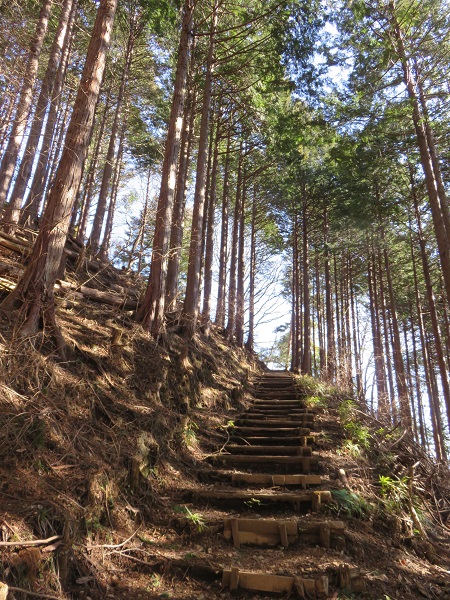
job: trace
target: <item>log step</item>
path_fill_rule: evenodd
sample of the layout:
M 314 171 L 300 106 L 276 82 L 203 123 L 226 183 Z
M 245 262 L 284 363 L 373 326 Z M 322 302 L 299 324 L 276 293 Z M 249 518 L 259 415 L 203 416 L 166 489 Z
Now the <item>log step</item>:
M 271 398 L 255 398 L 252 402 L 252 406 L 259 407 L 259 406 L 278 407 L 284 408 L 287 407 L 304 407 L 304 404 L 302 400 L 295 398 L 280 398 L 275 397 Z
M 316 415 L 310 412 L 295 412 L 287 411 L 289 412 L 279 413 L 253 412 L 245 413 L 239 417 L 238 422 L 245 420 L 279 421 L 278 420 L 303 422 L 304 420 L 308 422 L 312 421 Z
M 290 437 L 266 436 L 247 436 L 243 437 L 237 436 L 232 436 L 229 440 L 235 443 L 249 443 L 255 445 L 262 445 L 266 444 L 271 445 L 298 446 L 296 445 L 305 446 L 313 444 L 316 438 L 312 435 L 307 436 L 294 436 Z
M 325 576 L 321 576 L 316 579 L 300 577 L 301 576 L 283 576 L 254 572 L 240 571 L 238 567 L 233 567 L 230 569 L 224 569 L 222 577 L 222 587 L 229 587 L 230 591 L 235 591 L 239 589 L 244 589 L 252 591 L 285 593 L 289 594 L 296 592 L 299 597 L 304 598 L 305 592 L 313 597 L 317 594 L 321 594 L 328 595 L 328 578 Z
M 235 422 L 237 426 L 249 426 L 269 428 L 282 428 L 293 427 L 302 425 L 305 426 L 313 423 L 315 415 L 311 414 L 307 414 L 309 415 L 304 415 L 304 417 L 300 419 L 266 419 L 260 418 L 248 419 L 244 417 L 239 419 Z
M 305 489 L 309 486 L 314 485 L 321 485 L 322 480 L 320 475 L 303 475 L 293 474 L 289 475 L 279 474 L 249 473 L 233 473 L 230 480 L 234 483 L 246 483 L 255 485 L 276 486 L 290 486 L 288 485 L 300 486 Z
M 318 465 L 318 458 L 314 456 L 309 457 L 281 455 L 280 456 L 258 455 L 243 455 L 219 454 L 211 457 L 212 462 L 221 462 L 230 465 L 246 464 L 252 466 L 269 464 L 281 466 L 289 466 L 297 468 L 301 468 L 303 473 L 308 473 L 311 468 L 316 468 Z
M 225 446 L 225 451 L 234 454 L 238 453 L 245 454 L 256 455 L 261 454 L 273 456 L 280 455 L 309 456 L 312 454 L 312 450 L 310 446 L 292 446 L 258 445 L 229 444 Z
M 290 437 L 296 434 L 299 435 L 310 435 L 311 431 L 310 428 L 304 427 L 299 427 L 296 425 L 292 425 L 289 427 L 280 427 L 276 428 L 272 427 L 266 427 L 266 422 L 263 426 L 257 427 L 243 426 L 235 426 L 233 429 L 234 432 L 239 432 L 243 434 L 243 436 L 248 435 L 253 435 L 257 436 L 259 435 L 270 436 L 273 434 L 279 437 Z
M 322 504 L 331 501 L 332 496 L 330 491 L 312 491 L 308 490 L 299 492 L 262 492 L 258 490 L 200 490 L 192 493 L 192 496 L 199 499 L 226 502 L 248 502 L 258 504 L 262 502 L 281 503 L 292 503 L 298 512 L 302 503 L 307 503 L 311 505 L 311 509 L 315 512 L 319 510 Z
M 326 548 L 335 547 L 342 549 L 345 545 L 345 539 L 344 535 L 345 525 L 340 521 L 303 521 L 293 520 L 259 519 L 226 518 L 224 522 L 224 536 L 227 541 L 233 541 L 234 547 L 239 548 L 241 544 L 262 545 L 276 546 L 281 545 L 286 548 L 299 538 L 304 542 L 322 546 Z

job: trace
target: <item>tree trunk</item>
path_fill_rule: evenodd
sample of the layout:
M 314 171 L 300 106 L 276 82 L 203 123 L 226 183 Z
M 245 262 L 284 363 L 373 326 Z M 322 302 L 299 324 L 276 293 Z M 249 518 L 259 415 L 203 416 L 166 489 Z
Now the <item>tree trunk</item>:
M 423 363 L 427 389 L 432 426 L 432 431 L 436 455 L 438 460 L 442 460 L 445 453 L 443 440 L 436 425 L 435 415 L 435 411 L 434 407 L 439 404 L 439 399 L 435 397 L 436 390 L 433 384 L 433 375 L 430 366 L 429 352 L 423 319 L 423 313 L 419 289 L 416 262 L 413 245 L 411 236 L 410 243 L 413 273 L 418 322 L 421 344 Z
M 293 257 L 292 268 L 292 314 L 291 337 L 291 371 L 297 374 L 300 370 L 300 342 L 299 337 L 300 327 L 300 283 L 299 260 L 299 229 L 297 212 L 294 207 L 293 239 L 292 242 Z
M 302 267 L 303 289 L 303 310 L 304 314 L 303 325 L 303 341 L 301 369 L 302 374 L 311 375 L 311 312 L 310 289 L 309 264 L 309 236 L 307 206 L 306 190 L 303 185 L 302 196 Z
M 111 238 L 116 204 L 122 166 L 126 125 L 127 118 L 124 120 L 122 127 L 114 172 L 113 182 L 105 227 L 104 236 L 98 254 L 99 260 L 103 262 L 107 262 L 111 243 Z
M 104 71 L 106 56 L 115 14 L 117 0 L 101 0 L 90 41 L 80 84 L 75 102 L 62 157 L 42 220 L 42 224 L 31 255 L 29 265 L 15 288 L 2 304 L 3 308 L 12 308 L 18 304 L 22 306 L 19 322 L 19 334 L 24 337 L 36 335 L 42 322 L 45 337 L 53 335 L 60 355 L 65 357 L 64 344 L 55 320 L 54 287 L 60 265 L 67 236 L 72 206 L 76 196 L 81 179 L 84 162 L 93 122 L 95 108 Z
M 33 89 L 38 70 L 40 56 L 44 40 L 46 33 L 53 0 L 43 0 L 34 36 L 31 41 L 29 53 L 25 70 L 25 75 L 19 98 L 11 131 L 0 169 L 0 209 L 2 209 L 6 201 L 9 188 L 14 172 L 25 130 L 32 100 L 33 94 Z
M 228 318 L 226 330 L 228 339 L 232 340 L 235 332 L 236 314 L 237 269 L 238 257 L 239 224 L 239 220 L 241 200 L 242 186 L 243 147 L 242 140 L 240 145 L 236 193 L 233 222 L 232 239 L 231 241 L 230 260 L 229 291 L 228 298 Z
M 335 373 L 335 361 L 336 354 L 334 328 L 332 294 L 331 272 L 330 267 L 328 233 L 329 233 L 328 216 L 327 208 L 325 208 L 323 215 L 323 225 L 325 252 L 324 259 L 325 291 L 325 303 L 327 344 L 326 365 L 326 379 L 330 382 L 334 381 Z
M 372 336 L 374 351 L 375 375 L 377 388 L 378 408 L 377 412 L 379 416 L 388 417 L 390 414 L 388 407 L 388 401 L 386 377 L 383 356 L 381 336 L 379 322 L 377 294 L 375 280 L 375 267 L 373 253 L 370 253 L 368 260 L 368 282 L 372 331 Z
M 434 339 L 434 343 L 438 364 L 443 394 L 446 408 L 447 420 L 448 425 L 450 426 L 450 385 L 448 375 L 448 370 L 445 359 L 441 333 L 439 325 L 436 305 L 429 267 L 425 241 L 423 233 L 421 219 L 413 176 L 411 171 L 411 189 L 413 197 L 416 221 L 418 230 L 417 234 L 419 245 L 428 303 L 429 312 Z
M 247 184 L 245 170 L 245 165 L 243 171 L 242 196 L 239 218 L 239 231 L 238 254 L 237 285 L 236 320 L 235 335 L 236 333 L 236 342 L 239 347 L 244 347 L 244 332 L 245 310 L 245 255 L 245 207 L 247 188 Z
M 73 31 L 78 9 L 78 0 L 74 0 L 72 6 L 60 61 L 51 96 L 47 119 L 41 147 L 36 167 L 30 187 L 30 191 L 25 205 L 22 210 L 19 222 L 22 225 L 34 223 L 37 219 L 45 188 L 46 174 L 49 170 L 49 159 L 51 154 L 50 150 L 55 136 L 56 125 L 58 118 L 58 109 L 61 104 L 61 97 L 73 40 Z
M 389 394 L 390 408 L 391 418 L 396 422 L 398 415 L 397 406 L 395 402 L 396 396 L 394 382 L 392 361 L 391 354 L 391 345 L 390 324 L 385 297 L 385 287 L 383 274 L 384 270 L 380 248 L 379 247 L 377 253 L 378 275 L 379 287 L 378 291 L 379 303 L 379 315 L 382 321 L 382 338 L 384 338 L 385 355 L 386 359 L 385 361 Z M 380 333 L 381 331 L 381 324 L 380 326 Z
M 45 114 L 52 94 L 55 78 L 62 53 L 65 38 L 68 31 L 69 20 L 72 8 L 72 0 L 64 0 L 59 19 L 58 25 L 50 53 L 46 71 L 42 83 L 29 136 L 11 196 L 3 216 L 4 230 L 8 233 L 13 234 L 19 221 L 20 210 L 26 189 L 36 157 L 37 149 L 43 126 Z
M 439 196 L 431 158 L 423 125 L 423 120 L 416 91 L 414 78 L 409 63 L 403 40 L 402 32 L 396 17 L 394 0 L 390 0 L 389 5 L 394 38 L 397 45 L 396 50 L 402 66 L 404 82 L 412 105 L 412 116 L 426 185 L 439 254 L 448 302 L 450 302 L 450 233 L 447 229 L 447 225 L 450 221 L 448 214 L 448 207 L 441 203 Z
M 247 340 L 245 345 L 248 351 L 253 352 L 254 348 L 254 338 L 255 316 L 255 290 L 256 268 L 256 202 L 257 192 L 253 188 L 252 214 L 251 227 L 250 265 L 249 272 L 249 312 L 248 335 Z
M 157 337 L 162 331 L 165 306 L 165 290 L 167 271 L 167 256 L 172 215 L 175 183 L 182 127 L 188 68 L 191 31 L 194 4 L 189 0 L 185 0 L 183 20 L 179 47 L 174 90 L 163 164 L 160 191 L 156 215 L 152 254 L 151 270 L 144 301 L 139 309 L 137 317 L 142 323 L 143 327 L 151 330 L 153 336 Z
M 100 157 L 102 145 L 104 141 L 104 133 L 110 106 L 110 95 L 108 92 L 99 128 L 98 135 L 86 180 L 83 197 L 82 207 L 79 222 L 77 229 L 77 238 L 83 245 L 85 241 L 90 209 L 94 193 L 94 187 L 97 171 L 98 164 Z
M 122 108 L 129 76 L 137 34 L 140 30 L 137 24 L 139 17 L 134 14 L 130 19 L 130 27 L 128 35 L 127 45 L 124 59 L 124 63 L 114 116 L 110 134 L 109 141 L 98 199 L 97 207 L 88 244 L 89 253 L 94 257 L 98 253 L 103 224 L 106 211 L 111 179 L 113 173 L 114 159 L 116 151 L 116 142 L 120 127 L 120 119 L 122 115 Z
M 412 425 L 412 421 L 404 363 L 402 353 L 399 327 L 398 323 L 395 299 L 392 281 L 389 259 L 385 243 L 383 249 L 384 259 L 388 288 L 390 307 L 390 311 L 393 333 L 393 344 L 394 364 L 396 376 L 396 382 L 399 399 L 401 417 L 403 426 L 411 429 Z M 384 231 L 382 237 L 384 243 Z
M 208 336 L 210 331 L 211 321 L 211 300 L 213 277 L 213 262 L 214 240 L 215 213 L 216 203 L 218 166 L 219 150 L 221 129 L 220 128 L 220 111 L 219 113 L 214 146 L 214 150 L 212 164 L 211 180 L 209 192 L 209 204 L 207 212 L 207 221 L 206 244 L 204 272 L 204 287 L 203 302 L 202 321 L 204 325 L 204 333 Z
M 196 89 L 192 89 L 193 83 L 193 65 L 195 53 L 192 51 L 191 60 L 191 79 L 184 114 L 184 121 L 185 125 L 182 131 L 179 165 L 178 170 L 175 197 L 172 218 L 166 286 L 166 304 L 167 310 L 175 310 L 178 296 L 178 284 L 183 235 L 183 224 L 185 212 L 186 200 L 186 186 L 189 170 L 191 158 L 191 153 L 194 136 L 196 109 L 195 111 L 196 97 Z
M 219 266 L 218 289 L 216 316 L 215 322 L 218 327 L 223 328 L 225 327 L 226 280 L 227 264 L 228 233 L 229 217 L 229 180 L 231 145 L 231 125 L 230 127 L 227 139 L 227 146 L 223 179 L 222 207 L 221 224 L 221 239 L 219 257 Z
M 203 98 L 199 140 L 193 213 L 189 255 L 189 261 L 187 277 L 186 293 L 183 308 L 184 331 L 189 336 L 193 335 L 197 326 L 200 285 L 200 272 L 203 223 L 206 189 L 208 149 L 208 138 L 212 88 L 213 65 L 215 41 L 215 32 L 217 24 L 218 4 L 215 0 L 214 5 L 206 66 L 206 72 Z

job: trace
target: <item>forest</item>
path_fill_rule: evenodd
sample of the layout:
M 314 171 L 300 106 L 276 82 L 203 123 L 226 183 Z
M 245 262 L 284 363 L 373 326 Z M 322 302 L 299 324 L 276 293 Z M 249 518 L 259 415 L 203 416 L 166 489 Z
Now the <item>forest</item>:
M 284 370 L 346 390 L 384 427 L 399 430 L 437 464 L 446 464 L 450 450 L 450 275 L 449 138 L 450 8 L 446 0 L 250 0 L 241 3 L 222 0 L 13 0 L 0 3 L 0 306 L 3 362 L 17 394 L 25 393 L 24 377 L 13 374 L 25 346 L 33 349 L 39 393 L 46 388 L 48 359 L 57 366 L 83 359 L 104 374 L 95 351 L 75 340 L 77 325 L 60 312 L 86 300 L 114 308 L 113 346 L 129 327 L 143 336 L 139 343 L 164 361 L 164 353 L 173 351 L 173 333 L 187 344 L 217 344 L 217 331 L 230 347 Z M 183 413 L 181 393 L 172 397 L 179 415 Z M 275 330 L 275 341 L 267 343 L 269 329 Z
M 37 232 L 27 270 L 2 305 L 3 310 L 20 309 L 19 335 L 36 335 L 41 329 L 64 356 L 64 342 L 55 319 L 54 286 L 61 273 L 68 238 L 82 261 L 111 262 L 148 280 L 135 318 L 156 339 L 163 337 L 169 313 L 189 337 L 214 322 L 240 347 L 255 348 L 255 330 L 281 298 L 290 312 L 269 358 L 294 371 L 353 386 L 375 411 L 411 426 L 418 442 L 446 460 L 450 414 L 449 358 L 450 346 L 450 224 L 446 179 L 449 11 L 444 1 L 323 3 L 302 1 L 239 6 L 198 1 L 182 5 L 133 0 L 98 3 L 48 1 L 42 4 L 14 2 L 2 7 L 2 73 L 0 199 L 3 241 L 27 228 Z M 128 192 L 139 179 L 141 192 Z

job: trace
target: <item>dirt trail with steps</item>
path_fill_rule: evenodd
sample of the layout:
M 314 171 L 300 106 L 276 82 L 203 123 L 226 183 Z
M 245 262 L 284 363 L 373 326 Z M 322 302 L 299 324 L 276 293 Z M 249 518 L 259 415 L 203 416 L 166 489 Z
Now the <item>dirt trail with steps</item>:
M 302 548 L 309 547 L 313 555 L 319 546 L 322 559 L 327 552 L 334 552 L 334 562 L 345 545 L 345 524 L 341 521 L 320 517 L 321 507 L 332 500 L 328 477 L 319 473 L 320 461 L 313 447 L 316 439 L 314 428 L 316 412 L 306 408 L 296 389 L 292 376 L 286 372 L 277 371 L 264 374 L 255 381 L 253 399 L 249 408 L 234 421 L 228 440 L 219 453 L 208 458 L 215 470 L 209 472 L 214 483 L 188 492 L 184 498 L 191 501 L 190 510 L 205 513 L 205 505 L 214 511 L 208 517 L 211 526 L 222 516 L 223 524 L 215 529 L 223 534 L 224 545 L 217 547 L 217 539 L 204 551 L 213 555 L 214 562 L 223 565 L 221 585 L 222 589 L 215 597 L 231 597 L 237 592 L 245 598 L 265 598 L 267 593 L 276 593 L 299 598 L 329 598 L 339 584 L 352 589 L 352 573 L 345 568 L 330 581 L 328 574 L 322 569 L 311 568 L 311 555 L 304 561 Z M 353 580 L 353 588 L 359 591 L 360 581 Z

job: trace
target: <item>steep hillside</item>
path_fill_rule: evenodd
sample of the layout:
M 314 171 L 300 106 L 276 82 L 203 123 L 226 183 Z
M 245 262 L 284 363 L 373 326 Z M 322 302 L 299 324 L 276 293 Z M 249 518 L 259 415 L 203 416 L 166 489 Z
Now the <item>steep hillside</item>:
M 316 516 L 323 521 L 339 521 L 345 524 L 344 543 L 327 549 L 314 544 L 247 550 L 233 548 L 223 534 L 223 518 L 255 512 L 255 502 L 232 508 L 202 502 L 200 491 L 215 490 L 221 475 L 211 457 L 223 454 L 240 416 L 253 405 L 259 393 L 254 384 L 265 369 L 256 358 L 228 344 L 222 332 L 213 329 L 209 339 L 199 335 L 189 343 L 177 333 L 175 318 L 166 338 L 156 345 L 123 308 L 103 303 L 80 292 L 80 285 L 112 294 L 139 284 L 126 275 L 109 268 L 102 272 L 73 274 L 60 287 L 70 293 L 59 299 L 59 318 L 69 351 L 67 362 L 60 362 L 36 341 L 15 339 L 14 320 L 20 315 L 1 314 L 1 348 L 0 506 L 2 562 L 0 580 L 10 585 L 9 600 L 31 597 L 60 598 L 180 598 L 264 598 L 270 596 L 249 591 L 233 592 L 221 586 L 221 569 L 241 563 L 254 570 L 282 574 L 303 571 L 325 574 L 329 582 L 329 598 L 450 598 L 449 473 L 424 454 L 400 428 L 377 421 L 345 393 L 307 378 L 296 379 L 299 399 L 315 418 L 315 435 L 311 437 L 312 451 L 318 458 L 318 470 L 332 496 Z M 2 271 L 5 286 L 22 267 L 4 255 Z M 256 507 L 257 518 L 267 516 L 266 507 Z M 351 577 L 359 582 L 353 592 L 348 585 Z M 275 514 L 287 519 L 285 507 Z

